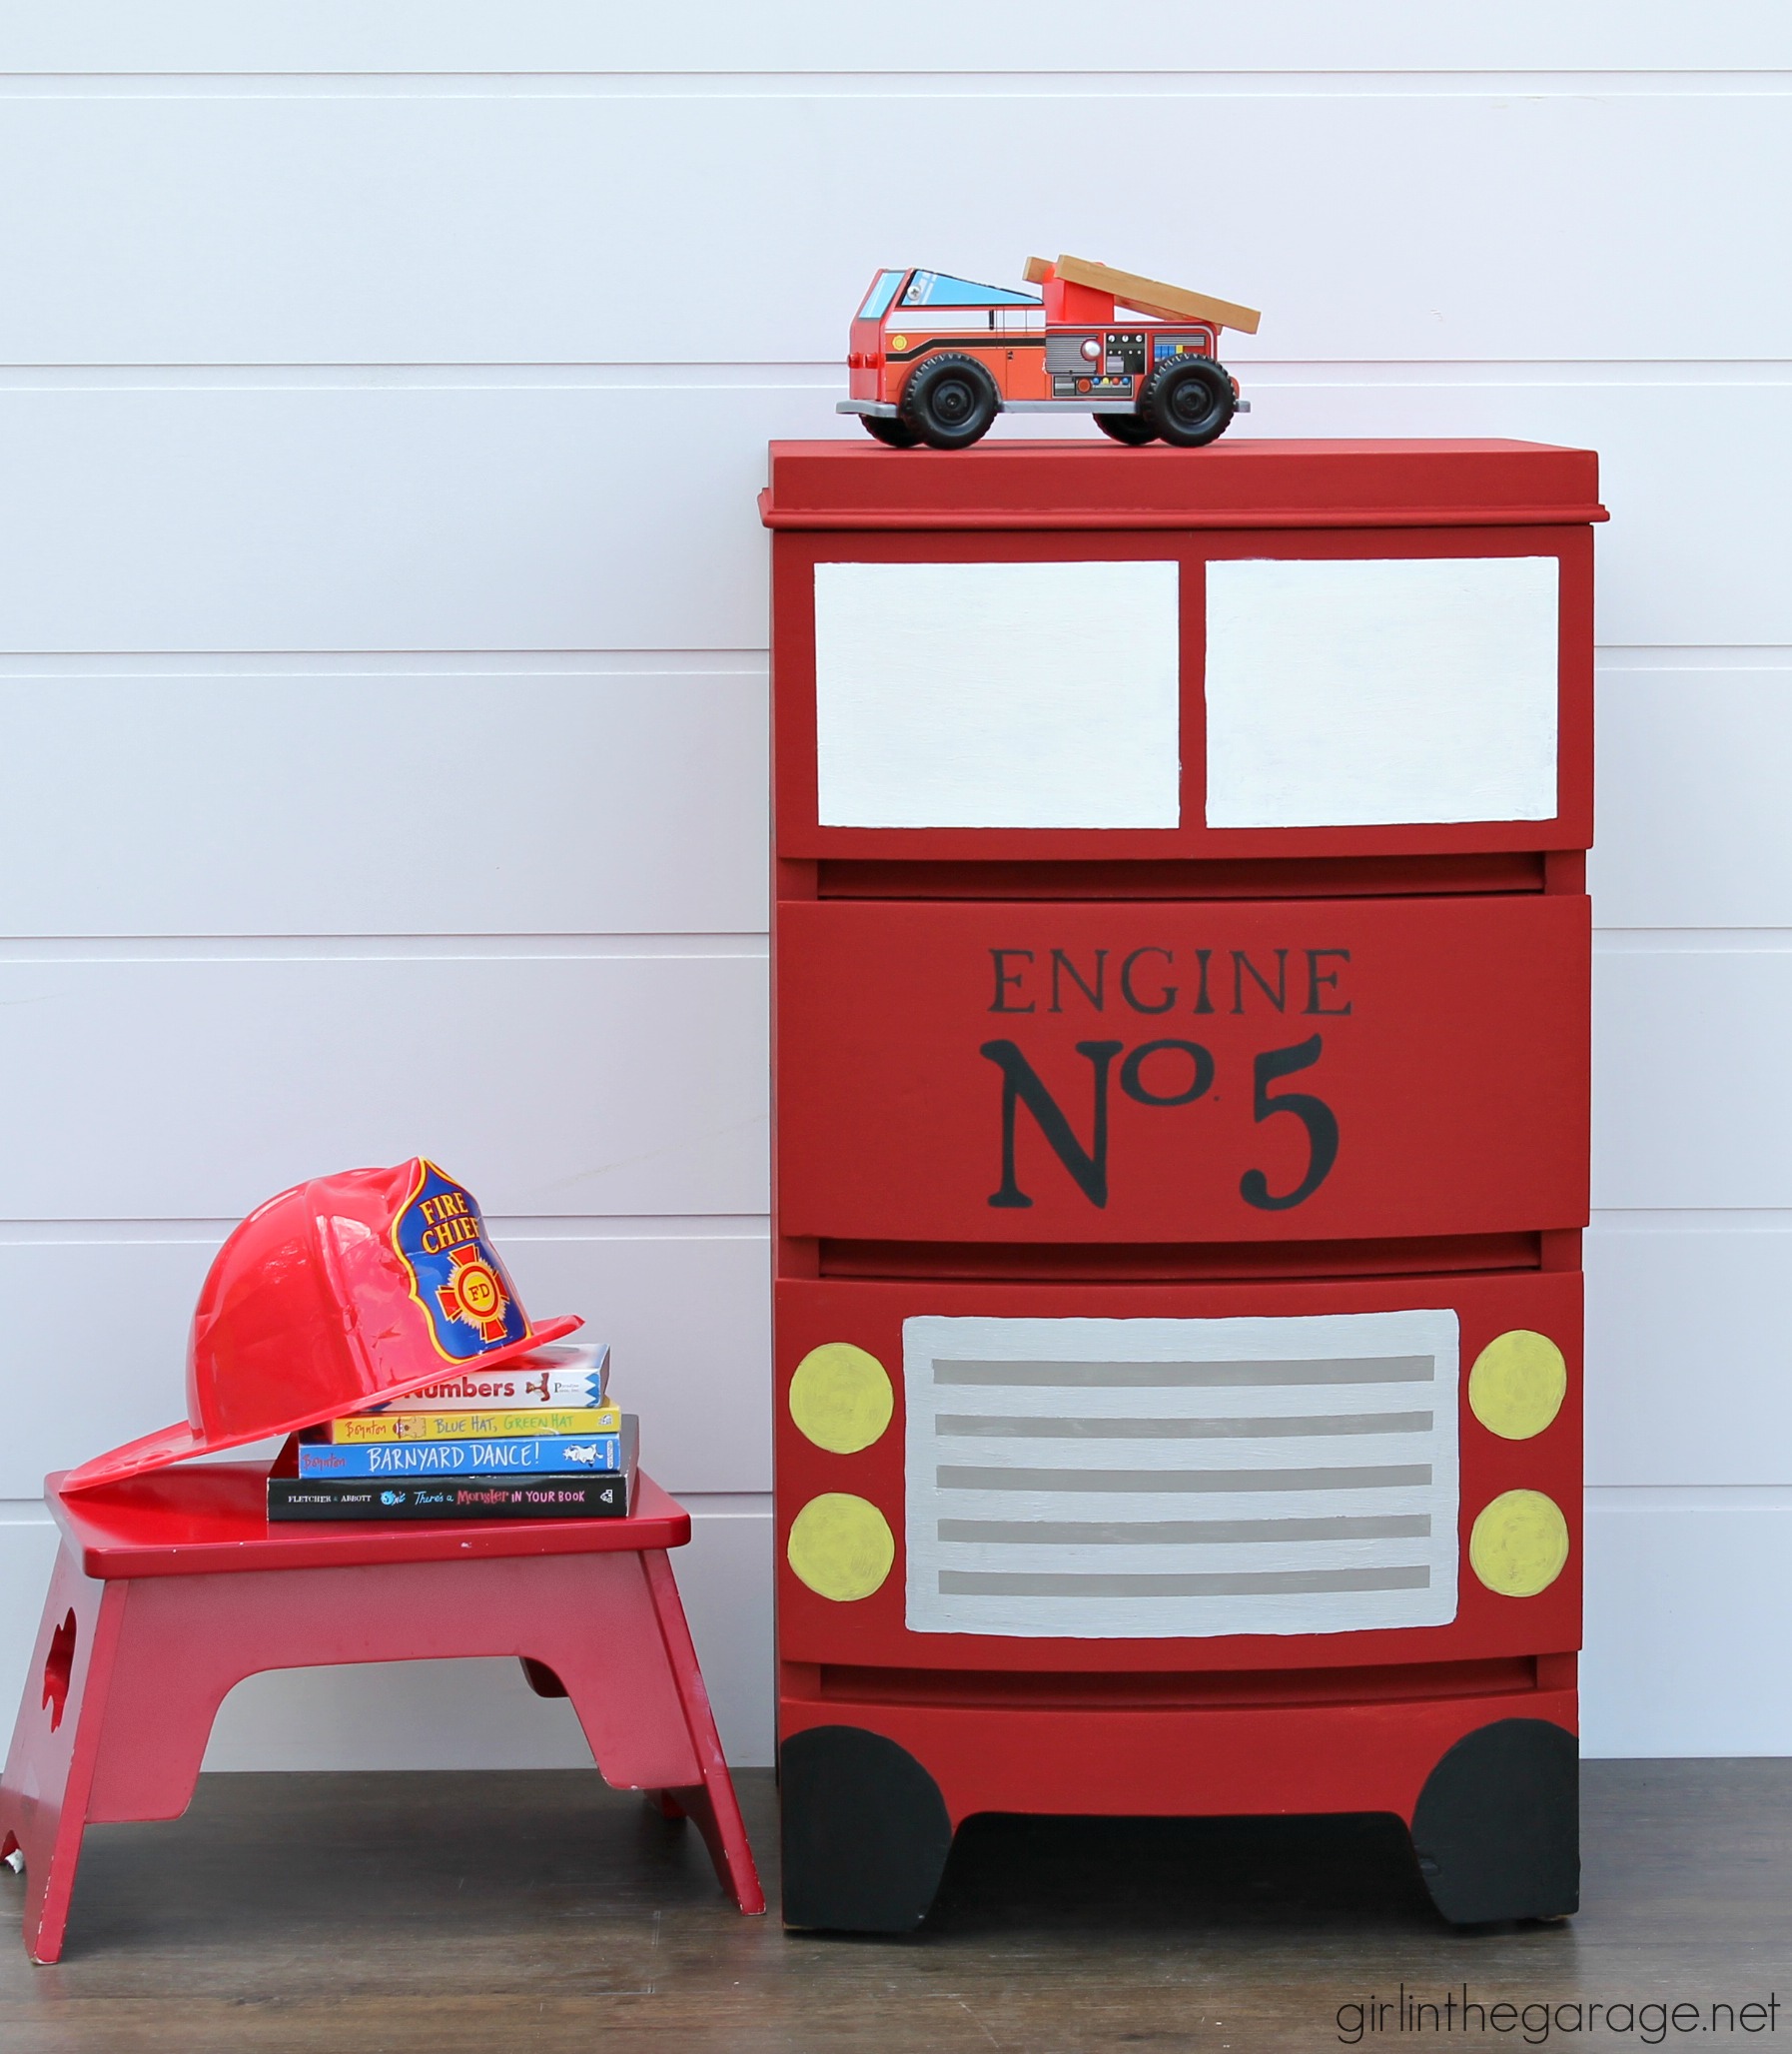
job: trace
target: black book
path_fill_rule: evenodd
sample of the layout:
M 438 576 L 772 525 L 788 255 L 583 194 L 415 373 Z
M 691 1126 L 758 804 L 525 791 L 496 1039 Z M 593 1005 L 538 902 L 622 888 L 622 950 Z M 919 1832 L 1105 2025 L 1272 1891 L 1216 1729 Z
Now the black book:
M 267 1482 L 269 1521 L 501 1520 L 615 1518 L 625 1516 L 632 1499 L 638 1452 L 638 1419 L 626 1414 L 622 1422 L 622 1470 L 618 1473 L 551 1473 L 417 1479 L 298 1478 L 295 1441 L 289 1441 L 271 1470 Z

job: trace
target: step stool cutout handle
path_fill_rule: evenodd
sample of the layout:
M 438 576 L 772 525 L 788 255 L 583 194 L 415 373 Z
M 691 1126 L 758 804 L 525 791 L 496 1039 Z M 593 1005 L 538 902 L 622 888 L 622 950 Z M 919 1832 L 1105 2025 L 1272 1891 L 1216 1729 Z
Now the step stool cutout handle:
M 61 1723 L 70 1687 L 77 1637 L 76 1616 L 72 1606 L 53 1634 L 44 1666 L 41 1704 L 50 1710 L 50 1727 L 54 1732 Z

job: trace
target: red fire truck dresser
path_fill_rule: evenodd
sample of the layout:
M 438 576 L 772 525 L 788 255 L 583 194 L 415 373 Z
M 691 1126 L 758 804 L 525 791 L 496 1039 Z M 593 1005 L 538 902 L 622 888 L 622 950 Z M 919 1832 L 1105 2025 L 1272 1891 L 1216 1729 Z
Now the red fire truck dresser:
M 1231 443 L 1203 452 L 1000 441 L 960 454 L 775 444 L 761 514 L 773 532 L 777 1497 L 784 1920 L 795 1927 L 901 1931 L 926 1916 L 958 1824 L 973 1813 L 1197 1814 L 1385 1811 L 1404 1820 L 1434 1903 L 1454 1922 L 1561 1915 L 1576 1908 L 1582 1227 L 1587 1209 L 1589 920 L 1583 873 L 1592 820 L 1592 453 L 1517 443 Z

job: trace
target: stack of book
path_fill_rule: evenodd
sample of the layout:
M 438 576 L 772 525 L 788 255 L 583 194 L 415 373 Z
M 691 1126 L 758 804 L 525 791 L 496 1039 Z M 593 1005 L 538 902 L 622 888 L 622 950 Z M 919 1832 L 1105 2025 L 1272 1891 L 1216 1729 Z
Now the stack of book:
M 424 1519 L 556 1519 L 624 1516 L 629 1509 L 637 1450 L 637 1422 L 609 1402 L 607 1346 L 544 1347 L 487 1373 L 474 1368 L 374 1410 L 328 1421 L 290 1439 L 267 1479 L 269 1521 Z

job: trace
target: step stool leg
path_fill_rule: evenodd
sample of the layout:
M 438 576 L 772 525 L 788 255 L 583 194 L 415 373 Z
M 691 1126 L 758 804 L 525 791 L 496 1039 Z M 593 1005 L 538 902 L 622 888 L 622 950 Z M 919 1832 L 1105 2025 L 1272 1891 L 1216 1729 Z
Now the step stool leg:
M 641 1558 L 691 1743 L 703 1778 L 699 1784 L 663 1793 L 698 1825 L 720 1880 L 744 1914 L 762 1914 L 767 1906 L 670 1564 L 664 1550 L 644 1550 Z
M 761 1891 L 758 1902 L 743 1901 L 731 1865 L 731 1850 L 707 1787 L 700 1783 L 648 1793 L 650 1800 L 664 1817 L 674 1821 L 687 1819 L 698 1829 L 723 1887 L 732 1895 L 743 1912 L 761 1913 L 765 1907 Z
M 87 1578 L 65 1545 L 56 1562 L 0 1789 L 0 1855 L 18 1849 L 25 1863 L 24 1941 L 30 1957 L 41 1964 L 59 1960 L 85 1827 L 127 1586 Z

